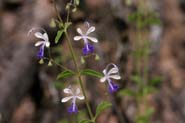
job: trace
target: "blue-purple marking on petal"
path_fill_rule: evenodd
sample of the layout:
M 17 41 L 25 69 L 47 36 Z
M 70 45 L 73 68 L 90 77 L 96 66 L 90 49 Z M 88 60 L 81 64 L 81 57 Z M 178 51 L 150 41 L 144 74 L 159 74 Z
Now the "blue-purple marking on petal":
M 41 59 L 42 58 L 44 57 L 44 46 L 42 45 L 39 50 L 38 55 L 37 53 L 37 57 Z
M 109 88 L 108 89 L 110 93 L 112 93 L 116 92 L 119 88 L 119 86 L 111 81 L 109 83 Z
M 83 51 L 83 55 L 87 55 L 94 52 L 94 46 L 89 44 L 90 43 L 86 44 L 82 50 Z
M 77 108 L 76 104 L 72 103 L 70 107 L 68 108 L 68 112 L 71 113 L 77 113 L 78 112 L 78 108 Z

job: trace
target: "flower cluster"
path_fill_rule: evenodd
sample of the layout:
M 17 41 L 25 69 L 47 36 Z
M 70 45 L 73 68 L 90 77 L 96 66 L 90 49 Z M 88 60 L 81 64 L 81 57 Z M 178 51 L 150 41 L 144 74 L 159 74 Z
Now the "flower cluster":
M 119 74 L 119 70 L 117 66 L 115 64 L 111 63 L 106 66 L 106 67 L 103 71 L 104 76 L 99 81 L 103 83 L 106 82 L 108 83 L 108 89 L 110 93 L 112 93 L 116 92 L 119 88 L 119 86 L 112 81 L 112 79 L 116 79 L 117 80 L 121 79 L 121 77 Z M 88 28 L 86 32 L 81 31 L 83 30 L 79 28 L 77 28 L 77 32 L 81 35 L 74 37 L 74 41 L 84 40 L 84 46 L 82 50 L 83 51 L 83 55 L 88 55 L 94 52 L 94 46 L 88 42 L 90 41 L 96 43 L 98 43 L 98 39 L 97 39 L 93 37 L 89 36 L 89 34 L 95 31 L 95 27 L 93 26 L 89 26 L 89 25 L 87 22 Z M 68 109 L 68 112 L 71 113 L 77 113 L 78 111 L 77 105 L 76 104 L 76 100 L 83 100 L 85 99 L 84 95 L 81 95 L 80 93 L 80 89 L 78 88 L 77 87 L 75 91 L 73 88 L 66 88 L 63 90 L 65 94 L 68 94 L 68 96 L 63 98 L 61 101 L 63 103 L 67 102 L 67 101 L 71 100 L 71 105 Z M 39 45 L 40 49 L 38 53 L 37 55 L 41 60 L 44 56 L 44 49 L 45 47 L 49 48 L 50 46 L 50 44 L 48 36 L 45 30 L 43 28 L 44 32 L 43 35 L 41 32 L 37 32 L 33 35 L 38 38 L 42 40 L 37 42 L 36 41 L 35 46 L 38 47 Z

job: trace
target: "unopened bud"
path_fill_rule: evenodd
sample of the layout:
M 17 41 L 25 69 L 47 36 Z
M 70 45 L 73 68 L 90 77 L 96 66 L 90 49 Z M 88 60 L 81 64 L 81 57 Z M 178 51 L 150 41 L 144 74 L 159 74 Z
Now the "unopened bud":
M 39 62 L 39 64 L 44 64 L 44 60 L 42 59 L 40 59 Z

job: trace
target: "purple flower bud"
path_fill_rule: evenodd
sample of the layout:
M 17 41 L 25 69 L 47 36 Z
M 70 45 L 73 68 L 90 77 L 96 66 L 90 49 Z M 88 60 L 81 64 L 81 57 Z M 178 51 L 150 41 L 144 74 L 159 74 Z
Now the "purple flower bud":
M 71 103 L 73 104 L 68 108 L 68 112 L 71 113 L 77 113 L 78 111 L 78 109 L 75 103 Z
M 119 86 L 111 81 L 107 84 L 109 84 L 109 88 L 108 89 L 110 93 L 112 93 L 116 92 L 119 88 Z
M 90 43 L 86 44 L 82 50 L 83 51 L 83 55 L 87 55 L 94 52 L 94 46 L 89 44 Z

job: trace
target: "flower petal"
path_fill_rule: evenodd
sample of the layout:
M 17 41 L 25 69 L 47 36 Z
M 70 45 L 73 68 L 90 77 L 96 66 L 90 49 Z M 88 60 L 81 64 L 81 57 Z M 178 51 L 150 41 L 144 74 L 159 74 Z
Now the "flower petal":
M 69 94 L 73 94 L 72 90 L 68 88 L 66 88 L 62 91 L 64 91 L 64 93 Z
M 103 71 L 104 75 L 106 75 L 107 74 L 107 70 L 105 68 Z
M 95 27 L 93 26 L 92 26 L 87 30 L 86 35 L 87 35 L 94 31 L 95 31 Z
M 41 45 L 45 42 L 43 41 L 39 41 L 35 43 L 35 45 L 36 47 Z
M 68 101 L 73 98 L 73 96 L 69 96 L 64 98 L 60 101 L 63 103 Z
M 98 41 L 97 39 L 93 37 L 87 36 L 88 39 L 95 43 L 99 42 Z
M 76 41 L 80 40 L 81 38 L 82 40 L 82 36 L 75 36 L 74 39 Z
M 50 40 L 49 39 L 47 33 L 44 33 L 43 35 L 43 39 L 46 41 Z
M 80 94 L 80 89 L 78 87 L 76 90 L 76 95 Z
M 50 42 L 48 41 L 46 41 L 45 44 L 46 47 L 49 47 L 50 46 Z
M 121 79 L 121 76 L 119 75 L 110 75 L 109 78 L 112 78 L 117 80 Z
M 101 83 L 102 81 L 102 83 L 106 81 L 106 77 L 102 77 L 100 80 Z
M 119 71 L 118 67 L 115 64 L 111 63 L 106 66 L 106 70 L 109 70 L 109 72 L 107 73 L 109 76 L 110 74 L 115 74 L 115 73 L 118 73 Z M 111 67 L 111 69 L 109 69 Z M 112 66 L 112 67 L 111 66 Z
M 82 35 L 83 35 L 82 30 L 79 28 L 77 28 L 77 32 Z
M 80 100 L 84 100 L 86 98 L 82 95 L 80 95 L 76 97 Z
M 118 73 L 119 69 L 118 71 L 118 68 L 111 68 L 108 73 L 108 75 Z
M 39 32 L 37 32 L 33 35 L 35 35 L 35 37 L 39 38 L 44 39 L 43 34 Z

